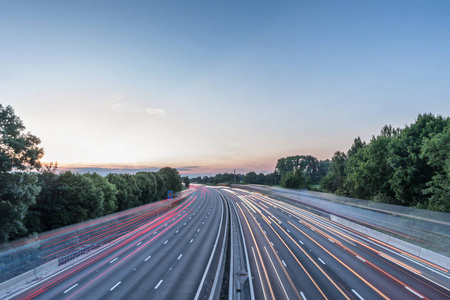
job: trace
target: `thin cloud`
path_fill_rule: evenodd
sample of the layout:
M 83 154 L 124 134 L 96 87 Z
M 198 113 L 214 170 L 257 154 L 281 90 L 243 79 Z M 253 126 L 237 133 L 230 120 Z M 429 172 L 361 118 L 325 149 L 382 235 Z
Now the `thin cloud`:
M 156 115 L 161 116 L 165 114 L 165 111 L 161 109 L 153 108 L 148 108 L 147 107 L 146 112 L 151 115 Z

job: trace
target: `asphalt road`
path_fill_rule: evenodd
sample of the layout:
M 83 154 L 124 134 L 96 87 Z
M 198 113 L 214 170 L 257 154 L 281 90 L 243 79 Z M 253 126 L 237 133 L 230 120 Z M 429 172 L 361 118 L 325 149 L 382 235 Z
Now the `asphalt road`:
M 215 188 L 195 186 L 194 191 L 183 203 L 94 253 L 81 258 L 69 267 L 62 267 L 56 273 L 5 299 L 217 299 L 226 295 L 232 299 L 450 299 L 450 271 L 347 228 L 296 206 L 243 190 L 221 187 Z M 239 283 L 239 278 L 244 278 L 243 283 Z M 250 277 L 245 280 L 245 273 Z
M 9 297 L 15 299 L 160 299 L 203 299 L 208 297 L 212 291 L 223 243 L 227 214 L 226 205 L 218 193 L 199 186 L 182 204 L 141 227 L 93 255 L 85 258 L 21 292 Z
M 241 220 L 249 254 L 255 295 L 255 299 L 450 299 L 450 275 L 448 271 L 388 245 L 382 243 L 295 206 L 237 189 L 227 189 L 227 198 L 234 202 Z

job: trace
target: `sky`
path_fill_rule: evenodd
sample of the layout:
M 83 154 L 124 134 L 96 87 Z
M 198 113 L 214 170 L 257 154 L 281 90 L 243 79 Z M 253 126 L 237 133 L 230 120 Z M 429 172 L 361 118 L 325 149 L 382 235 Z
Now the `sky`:
M 335 151 L 347 151 L 357 136 L 368 142 L 387 123 L 399 128 L 415 122 L 418 114 L 431 113 L 450 117 L 450 0 L 312 1 L 195 1 L 99 1 L 0 0 L 0 104 L 12 106 L 28 130 L 41 139 L 45 154 L 43 161 L 58 162 L 60 168 L 156 169 L 166 166 L 178 168 L 181 174 L 212 174 L 228 172 L 273 171 L 279 158 L 294 155 L 312 155 L 320 159 L 330 159 Z

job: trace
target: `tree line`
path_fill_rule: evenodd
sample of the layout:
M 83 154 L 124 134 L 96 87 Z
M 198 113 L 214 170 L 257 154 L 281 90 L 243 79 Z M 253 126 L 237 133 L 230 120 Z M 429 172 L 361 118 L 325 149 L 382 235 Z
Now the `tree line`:
M 450 118 L 438 116 L 429 113 L 419 115 L 415 122 L 402 128 L 395 128 L 390 125 L 385 125 L 378 136 L 373 136 L 369 142 L 362 141 L 360 137 L 355 138 L 353 144 L 347 152 L 336 151 L 331 160 L 325 160 L 321 161 L 310 155 L 297 155 L 278 159 L 274 172 L 269 174 L 250 172 L 244 175 L 227 173 L 210 177 L 206 176 L 193 178 L 193 182 L 208 184 L 231 183 L 235 182 L 270 185 L 277 185 L 288 188 L 309 189 L 334 193 L 339 195 L 385 203 L 401 205 L 446 212 L 450 212 Z
M 378 136 L 373 136 L 368 143 L 362 141 L 359 137 L 355 139 L 350 149 L 346 152 L 337 151 L 333 155 L 330 166 L 330 171 L 321 183 L 323 189 L 340 195 L 386 203 L 396 204 L 446 212 L 450 212 L 450 118 L 428 114 L 419 115 L 414 123 L 402 129 L 394 128 L 390 125 L 385 125 Z
M 32 134 L 24 132 L 25 127 L 20 119 L 15 114 L 11 106 L 3 107 L 0 103 L 0 220 L 0 243 L 10 240 L 88 220 L 149 203 L 165 198 L 167 191 L 179 192 L 182 188 L 181 178 L 177 170 L 169 167 L 163 168 L 156 172 L 139 172 L 133 175 L 129 174 L 108 174 L 105 178 L 96 173 L 79 174 L 68 171 L 56 173 L 56 164 L 41 165 L 40 160 L 45 152 L 39 147 L 40 139 Z

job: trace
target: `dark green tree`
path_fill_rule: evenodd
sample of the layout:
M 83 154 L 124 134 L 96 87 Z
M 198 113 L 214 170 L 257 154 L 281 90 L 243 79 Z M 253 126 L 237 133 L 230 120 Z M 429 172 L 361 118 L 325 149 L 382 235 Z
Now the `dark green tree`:
M 42 148 L 38 147 L 40 143 L 40 139 L 29 133 L 24 133 L 25 127 L 20 119 L 15 114 L 11 106 L 3 107 L 0 103 L 0 208 L 0 242 L 4 242 L 14 235 L 23 235 L 26 231 L 23 223 L 28 207 L 34 203 L 36 196 L 39 192 L 36 176 L 32 174 L 13 172 L 14 171 L 27 171 L 41 167 L 40 160 L 44 153 Z
M 403 205 L 414 206 L 421 208 L 427 208 L 430 195 L 422 192 L 427 189 L 427 183 L 433 180 L 435 174 L 435 170 L 424 155 L 421 156 L 421 150 L 426 140 L 437 134 L 442 133 L 448 122 L 448 117 L 446 120 L 441 116 L 435 116 L 431 114 L 418 115 L 416 122 L 405 128 L 401 132 L 389 145 L 390 154 L 389 161 L 394 170 L 394 172 L 390 181 L 392 191 L 395 193 L 396 197 Z
M 166 192 L 170 190 L 174 192 L 178 192 L 182 190 L 182 187 L 181 178 L 179 173 L 175 168 L 165 167 L 158 171 L 158 173 L 166 184 Z
M 106 176 L 106 178 L 110 183 L 115 185 L 118 192 L 116 195 L 117 203 L 117 211 L 121 211 L 141 205 L 140 199 L 141 195 L 141 191 L 136 181 L 134 176 L 129 174 L 117 174 L 111 173 Z
M 322 189 L 326 190 L 330 192 L 343 191 L 343 185 L 345 177 L 345 167 L 347 159 L 347 155 L 344 152 L 336 151 L 333 156 L 330 165 L 330 172 L 322 179 L 321 184 Z
M 155 176 L 153 172 L 139 172 L 134 175 L 135 177 L 136 182 L 140 190 L 141 190 L 140 201 L 139 201 L 141 205 L 153 202 L 157 200 L 158 200 L 157 193 L 157 184 Z
M 446 129 L 441 133 L 436 134 L 429 138 L 424 139 L 423 148 L 422 146 L 420 157 L 426 160 L 428 165 L 433 169 L 433 176 L 431 180 L 426 183 L 426 187 L 423 191 L 424 195 L 429 197 L 428 209 L 436 210 L 446 212 L 450 212 L 450 125 L 447 125 Z
M 186 188 L 189 188 L 190 184 L 190 180 L 188 176 L 186 176 L 183 178 L 183 182 Z
M 103 201 L 103 207 L 104 215 L 108 215 L 113 213 L 117 211 L 117 201 L 116 196 L 118 192 L 116 186 L 112 184 L 104 177 L 96 173 L 87 173 L 82 175 L 89 178 L 90 178 L 96 187 L 101 190 Z

